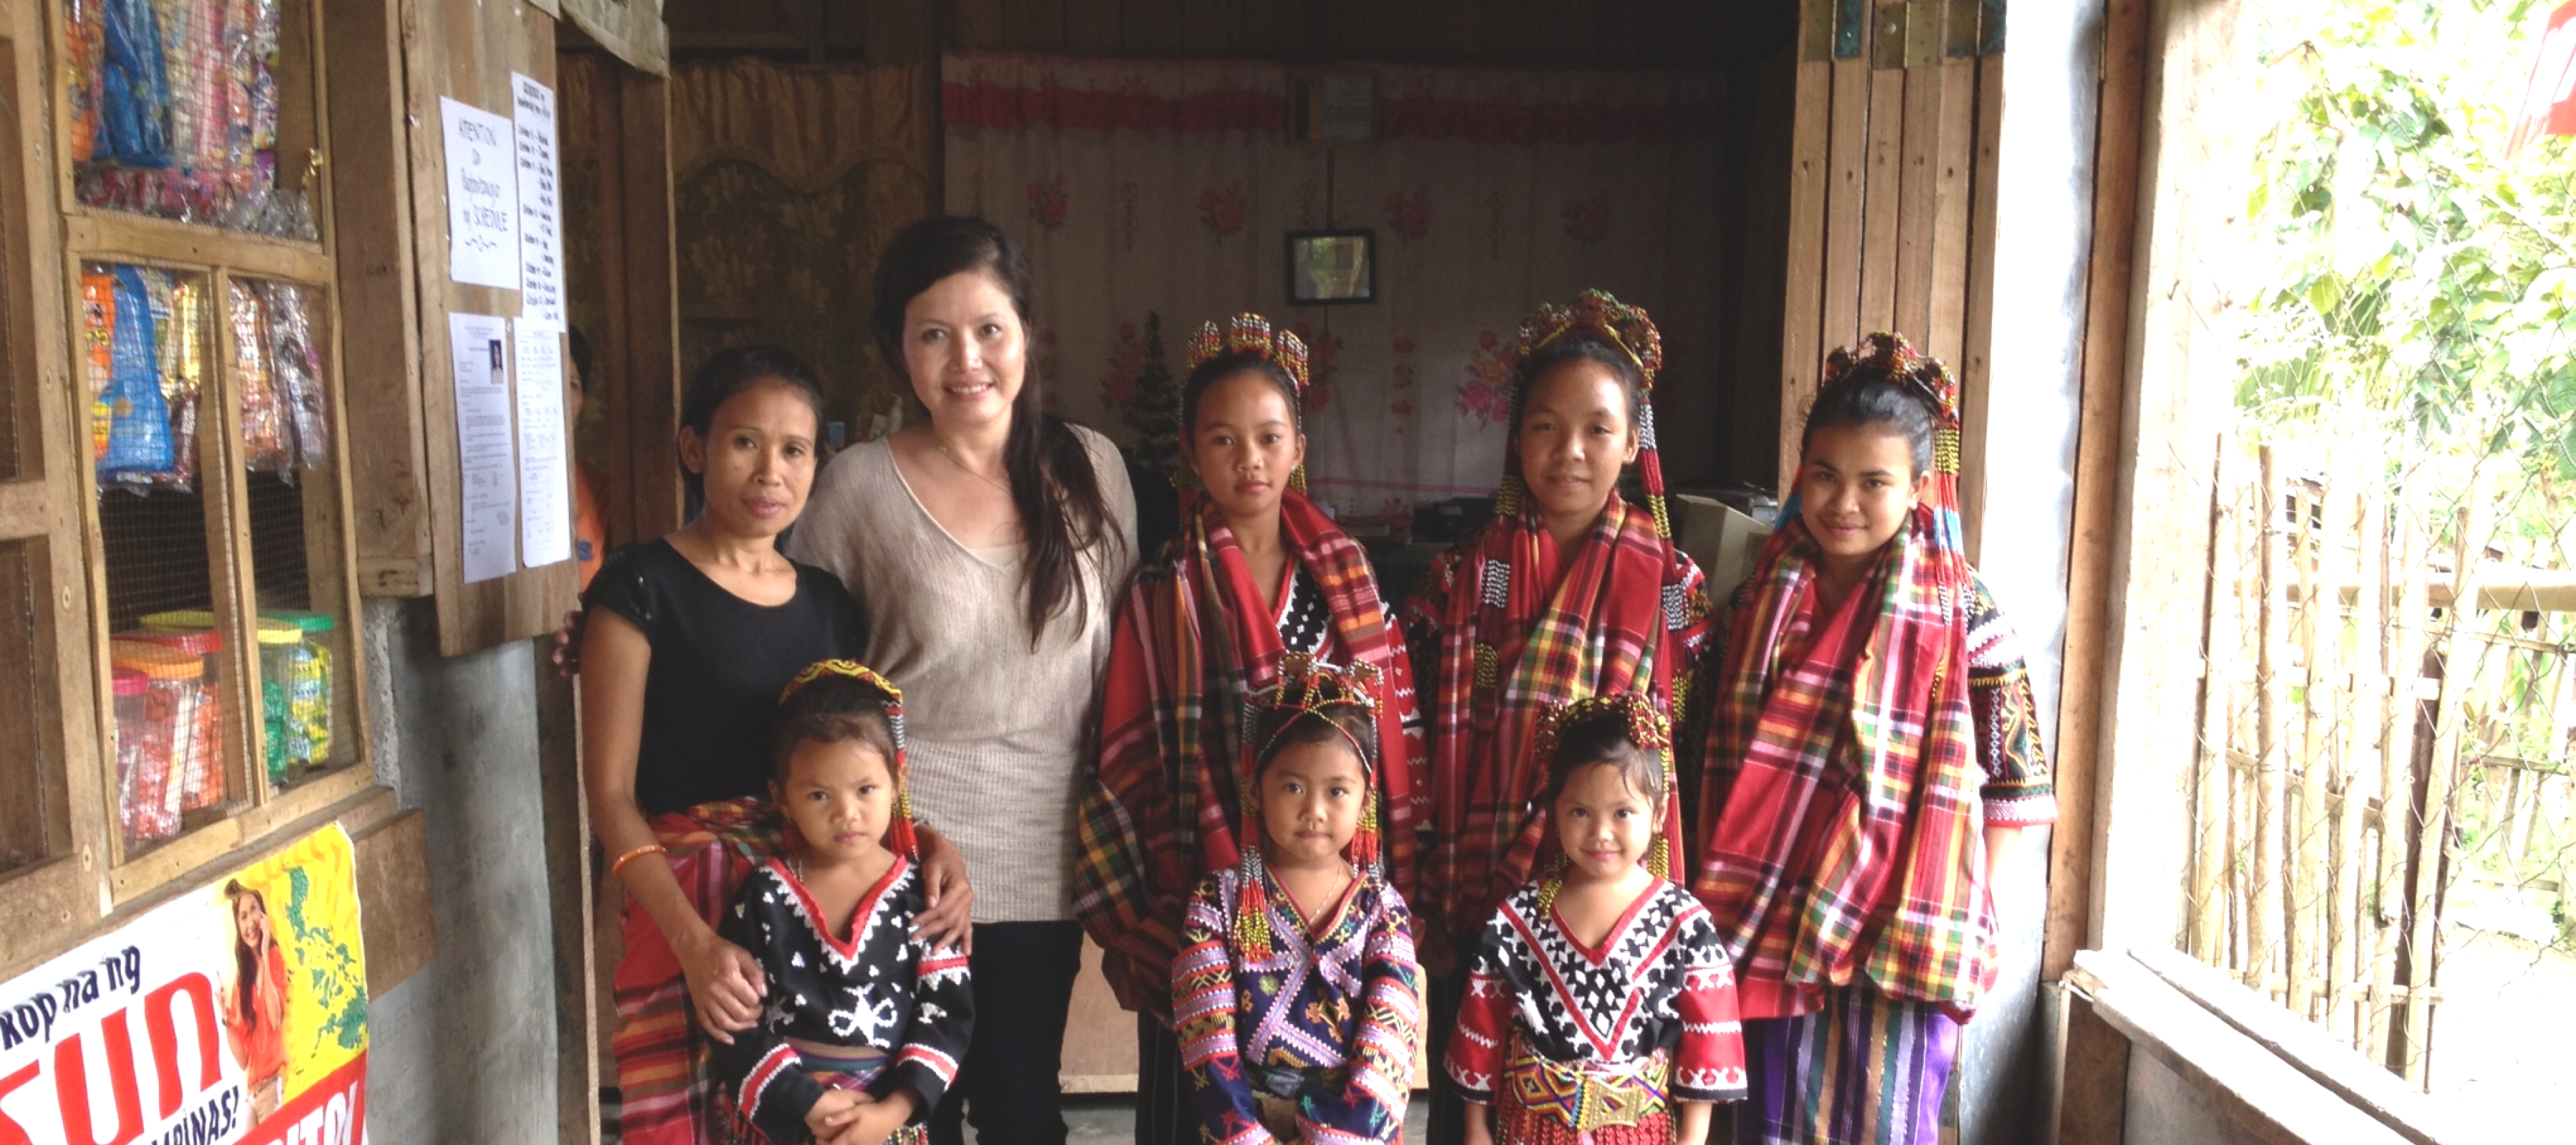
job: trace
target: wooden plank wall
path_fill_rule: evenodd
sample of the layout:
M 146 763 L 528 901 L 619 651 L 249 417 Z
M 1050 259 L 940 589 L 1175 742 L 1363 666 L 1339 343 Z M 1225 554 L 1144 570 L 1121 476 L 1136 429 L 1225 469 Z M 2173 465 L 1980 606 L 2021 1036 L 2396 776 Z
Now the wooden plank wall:
M 1976 0 L 1937 0 L 1871 5 L 1839 0 L 1803 0 L 1788 151 L 1787 253 L 1780 277 L 1787 301 L 1776 374 L 1780 396 L 1778 482 L 1784 491 L 1794 475 L 1804 417 L 1826 354 L 1873 331 L 1897 331 L 1959 374 L 1972 440 L 1984 430 L 1977 410 L 1987 389 L 1996 168 L 1994 140 L 2000 128 L 2002 55 L 1985 49 L 1985 7 Z M 1963 488 L 1973 530 L 1977 498 Z
M 409 205 L 418 307 L 419 416 L 427 476 L 433 582 L 442 654 L 457 655 L 552 631 L 574 596 L 574 566 L 568 561 L 476 584 L 463 581 L 460 514 L 460 468 L 446 315 L 452 311 L 518 317 L 519 292 L 457 283 L 449 279 L 441 96 L 507 116 L 511 105 L 511 73 L 526 74 L 552 87 L 555 83 L 555 21 L 533 8 L 481 4 L 466 0 L 402 0 L 399 9 L 408 156 L 412 172 Z
M 825 60 L 921 61 L 943 50 L 987 50 L 1123 58 L 1229 58 L 1292 62 L 1368 62 L 1571 67 L 1695 67 L 1717 63 L 1731 51 L 1743 22 L 1767 22 L 1769 15 L 1702 0 L 1637 0 L 1615 5 L 1562 5 L 1520 0 L 1259 0 L 875 0 L 863 5 L 817 0 L 668 0 L 664 9 L 675 56 L 757 52 Z

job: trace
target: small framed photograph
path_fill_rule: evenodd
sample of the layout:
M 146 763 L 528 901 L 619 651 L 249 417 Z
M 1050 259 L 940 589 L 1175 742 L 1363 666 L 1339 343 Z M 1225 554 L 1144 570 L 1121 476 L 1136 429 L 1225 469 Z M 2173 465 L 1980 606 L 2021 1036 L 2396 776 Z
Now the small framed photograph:
M 1286 237 L 1286 261 L 1289 302 L 1296 305 L 1374 302 L 1373 230 L 1290 231 Z

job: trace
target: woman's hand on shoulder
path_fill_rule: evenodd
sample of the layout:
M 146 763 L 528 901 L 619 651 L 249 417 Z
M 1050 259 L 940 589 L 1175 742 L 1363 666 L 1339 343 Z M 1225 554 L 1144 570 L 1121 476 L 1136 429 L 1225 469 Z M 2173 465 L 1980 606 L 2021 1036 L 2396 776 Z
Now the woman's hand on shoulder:
M 951 840 L 925 825 L 917 828 L 925 894 L 925 909 L 915 918 L 914 934 L 936 946 L 953 946 L 962 951 L 971 952 L 973 890 L 962 854 Z
M 750 952 L 708 930 L 703 935 L 674 947 L 700 1027 L 716 1042 L 731 1045 L 733 1033 L 751 1028 L 761 1017 L 761 1003 L 765 993 L 765 975 Z
M 558 628 L 553 635 L 552 659 L 559 676 L 566 679 L 577 678 L 580 672 L 581 649 L 586 623 L 586 611 L 579 609 L 566 611 Z

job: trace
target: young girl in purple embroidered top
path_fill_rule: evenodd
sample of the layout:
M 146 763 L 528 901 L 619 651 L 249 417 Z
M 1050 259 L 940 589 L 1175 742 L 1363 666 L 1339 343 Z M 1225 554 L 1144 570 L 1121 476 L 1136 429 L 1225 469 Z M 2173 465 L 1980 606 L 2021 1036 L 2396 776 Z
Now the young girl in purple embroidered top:
M 780 1145 L 915 1145 L 928 1139 L 924 1123 L 953 1080 L 970 1038 L 974 1014 L 967 958 L 961 950 L 912 933 L 926 903 L 905 784 L 901 692 L 876 673 L 850 661 L 831 660 L 805 668 L 785 690 L 774 736 L 772 794 L 791 824 L 788 855 L 764 862 L 744 883 L 719 926 L 719 935 L 753 953 L 770 987 L 760 1022 L 716 1050 L 715 1072 L 729 1088 L 743 1136 Z
M 1382 694 L 1373 664 L 1342 668 L 1293 652 L 1284 658 L 1279 686 L 1252 696 L 1253 725 L 1243 757 L 1246 838 L 1238 864 L 1208 875 L 1189 900 L 1171 973 L 1171 1006 L 1201 1141 L 1214 1145 L 1388 1143 L 1401 1135 L 1420 1023 L 1419 979 L 1409 913 L 1379 864 L 1381 795 L 1372 780 L 1380 737 L 1375 698 Z

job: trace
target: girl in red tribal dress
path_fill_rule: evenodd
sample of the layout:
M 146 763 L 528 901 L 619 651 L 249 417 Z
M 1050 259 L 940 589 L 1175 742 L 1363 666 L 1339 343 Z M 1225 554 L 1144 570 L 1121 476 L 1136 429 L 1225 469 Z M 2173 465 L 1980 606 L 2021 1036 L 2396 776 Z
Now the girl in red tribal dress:
M 1465 1125 L 1468 1145 L 1700 1145 L 1708 1139 L 1712 1104 L 1740 1099 L 1747 1081 L 1728 954 L 1706 909 L 1669 877 L 1671 846 L 1658 828 L 1674 795 L 1669 723 L 1650 701 L 1633 691 L 1552 708 L 1539 731 L 1550 777 L 1543 800 L 1557 843 L 1538 880 L 1509 896 L 1487 925 L 1472 960 L 1466 997 L 1444 1064 L 1449 1076 L 1477 1108 Z
M 1138 1145 L 1194 1139 L 1179 1049 L 1171 1028 L 1169 983 L 1186 901 L 1201 875 L 1234 866 L 1259 828 L 1240 819 L 1244 704 L 1257 691 L 1278 686 L 1283 655 L 1304 654 L 1374 668 L 1375 756 L 1387 807 L 1387 879 L 1409 887 L 1418 812 L 1413 773 L 1419 737 L 1408 658 L 1360 548 L 1303 495 L 1300 398 L 1308 381 L 1308 350 L 1296 335 L 1249 314 L 1203 325 L 1190 342 L 1182 396 L 1183 456 L 1200 487 L 1179 537 L 1141 567 L 1113 628 L 1097 774 L 1080 806 L 1074 912 L 1105 952 L 1103 969 L 1123 1005 L 1139 1015 Z
M 1961 1025 L 1997 981 L 1996 920 L 1989 885 L 2026 828 L 2054 821 L 2054 802 L 2028 677 L 2010 629 L 1964 557 L 1957 506 L 1958 420 L 1955 386 L 1944 367 L 1882 333 L 1833 355 L 1807 422 L 1797 488 L 1735 607 L 1717 669 L 1701 821 L 1709 831 L 1692 886 L 1718 920 L 1737 965 L 1753 1091 L 1738 1113 L 1741 1143 L 1933 1143 Z
M 1455 963 L 1505 897 L 1529 881 L 1545 835 L 1545 761 L 1533 751 L 1538 718 L 1550 706 L 1588 695 L 1637 690 L 1668 711 L 1687 713 L 1710 611 L 1701 570 L 1672 544 L 1649 397 L 1662 360 L 1660 335 L 1644 311 L 1592 289 L 1565 306 L 1545 305 L 1522 327 L 1513 395 L 1512 435 L 1493 519 L 1480 535 L 1434 561 L 1404 609 L 1404 625 L 1425 688 L 1431 806 L 1417 906 L 1425 967 L 1431 974 L 1432 1044 L 1446 1044 L 1464 983 Z M 1439 1080 L 1429 1118 L 1432 1145 L 1456 1145 L 1465 1130 L 1458 1095 Z M 1633 460 L 1643 481 L 1646 503 L 1632 506 L 1615 491 L 1622 469 Z M 1665 835 L 1679 838 L 1679 811 L 1667 800 Z

